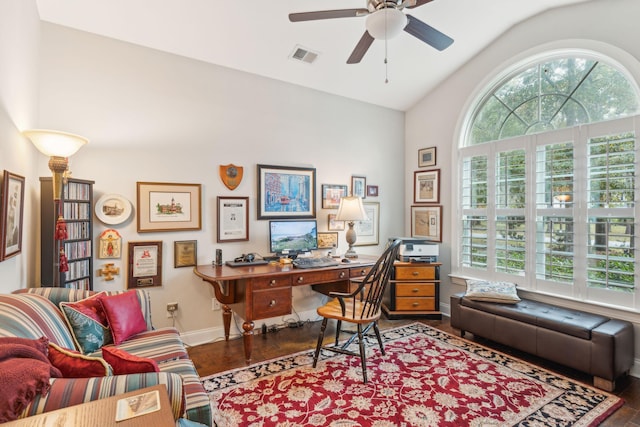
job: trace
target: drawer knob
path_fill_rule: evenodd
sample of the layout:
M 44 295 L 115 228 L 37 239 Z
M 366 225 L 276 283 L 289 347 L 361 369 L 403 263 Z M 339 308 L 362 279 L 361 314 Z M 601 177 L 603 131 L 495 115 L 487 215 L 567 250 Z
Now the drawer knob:
M 361 277 L 362 276 L 366 275 L 366 270 L 364 269 L 362 269 L 360 273 Z
M 275 286 L 276 282 L 276 281 L 277 280 L 273 279 L 269 282 L 269 286 Z
M 419 272 L 417 271 L 413 271 L 412 274 L 414 276 L 418 276 L 419 274 Z
M 269 303 L 269 307 L 272 307 L 276 305 L 276 300 L 271 300 Z
M 411 305 L 414 307 L 418 307 L 419 305 L 419 303 L 417 302 L 415 302 Z
M 340 272 L 339 275 L 340 278 L 344 278 L 345 276 L 345 272 Z
M 299 283 L 303 283 L 304 279 L 301 275 L 299 278 L 298 276 L 297 282 Z
M 413 294 L 414 293 L 418 293 L 419 292 L 419 288 L 416 288 L 412 289 Z

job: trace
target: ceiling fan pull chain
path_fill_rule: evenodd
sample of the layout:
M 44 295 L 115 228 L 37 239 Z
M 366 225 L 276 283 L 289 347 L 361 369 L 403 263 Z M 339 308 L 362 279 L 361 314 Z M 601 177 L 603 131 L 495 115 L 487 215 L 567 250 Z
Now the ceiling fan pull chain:
M 387 25 L 387 7 L 385 3 L 385 36 L 384 40 L 385 44 L 385 56 L 384 60 L 385 68 L 385 84 L 388 84 L 388 54 L 387 56 L 388 48 Z

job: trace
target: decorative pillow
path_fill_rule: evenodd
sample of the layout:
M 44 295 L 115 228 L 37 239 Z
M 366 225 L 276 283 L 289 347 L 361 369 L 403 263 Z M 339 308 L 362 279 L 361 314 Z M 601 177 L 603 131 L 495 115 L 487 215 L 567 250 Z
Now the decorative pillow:
M 73 338 L 76 345 L 84 354 L 92 353 L 98 350 L 104 345 L 109 344 L 113 341 L 108 325 L 107 319 L 101 304 L 99 298 L 103 293 L 99 293 L 86 299 L 75 302 L 61 302 L 60 307 L 64 315 L 66 321 L 72 333 Z
M 105 361 L 110 364 L 113 369 L 114 375 L 118 375 L 153 372 L 160 372 L 157 363 L 152 359 L 136 356 L 113 346 L 102 347 L 102 354 Z
M 46 356 L 48 353 L 48 349 L 49 339 L 44 336 L 38 339 L 31 339 L 20 337 L 0 337 L 0 344 L 20 344 L 28 346 L 36 349 Z
M 134 335 L 147 330 L 145 321 L 140 304 L 137 298 L 136 292 L 133 290 L 124 293 L 107 296 L 102 294 L 98 298 L 101 303 L 107 318 L 112 335 L 114 344 L 117 345 L 125 341 L 130 337 Z
M 472 300 L 477 301 L 496 302 L 501 303 L 514 304 L 520 301 L 516 291 L 516 286 L 514 283 L 506 282 L 493 282 L 481 280 L 467 280 L 467 289 L 465 297 Z
M 52 365 L 60 370 L 64 378 L 84 378 L 108 376 L 112 375 L 112 370 L 108 363 L 103 359 L 98 357 L 89 357 L 75 351 L 62 348 L 52 343 L 49 343 L 49 353 L 48 357 Z

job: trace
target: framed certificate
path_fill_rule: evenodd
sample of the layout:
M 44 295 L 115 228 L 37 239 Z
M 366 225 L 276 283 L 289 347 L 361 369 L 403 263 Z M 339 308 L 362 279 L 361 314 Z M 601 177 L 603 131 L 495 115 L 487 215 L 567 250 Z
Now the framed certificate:
M 128 281 L 128 289 L 145 287 L 162 286 L 162 241 L 151 241 L 149 242 L 128 242 L 128 249 L 129 268 Z

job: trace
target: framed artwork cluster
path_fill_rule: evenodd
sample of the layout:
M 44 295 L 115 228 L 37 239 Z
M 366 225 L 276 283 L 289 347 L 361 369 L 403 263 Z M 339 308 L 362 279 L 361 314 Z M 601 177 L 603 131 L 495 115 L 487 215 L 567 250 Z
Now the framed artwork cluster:
M 414 171 L 413 204 L 411 207 L 411 236 L 436 242 L 442 242 L 442 206 L 438 205 L 440 202 L 440 168 Z M 436 165 L 436 147 L 431 147 L 418 150 L 418 165 L 420 168 L 434 166 Z

